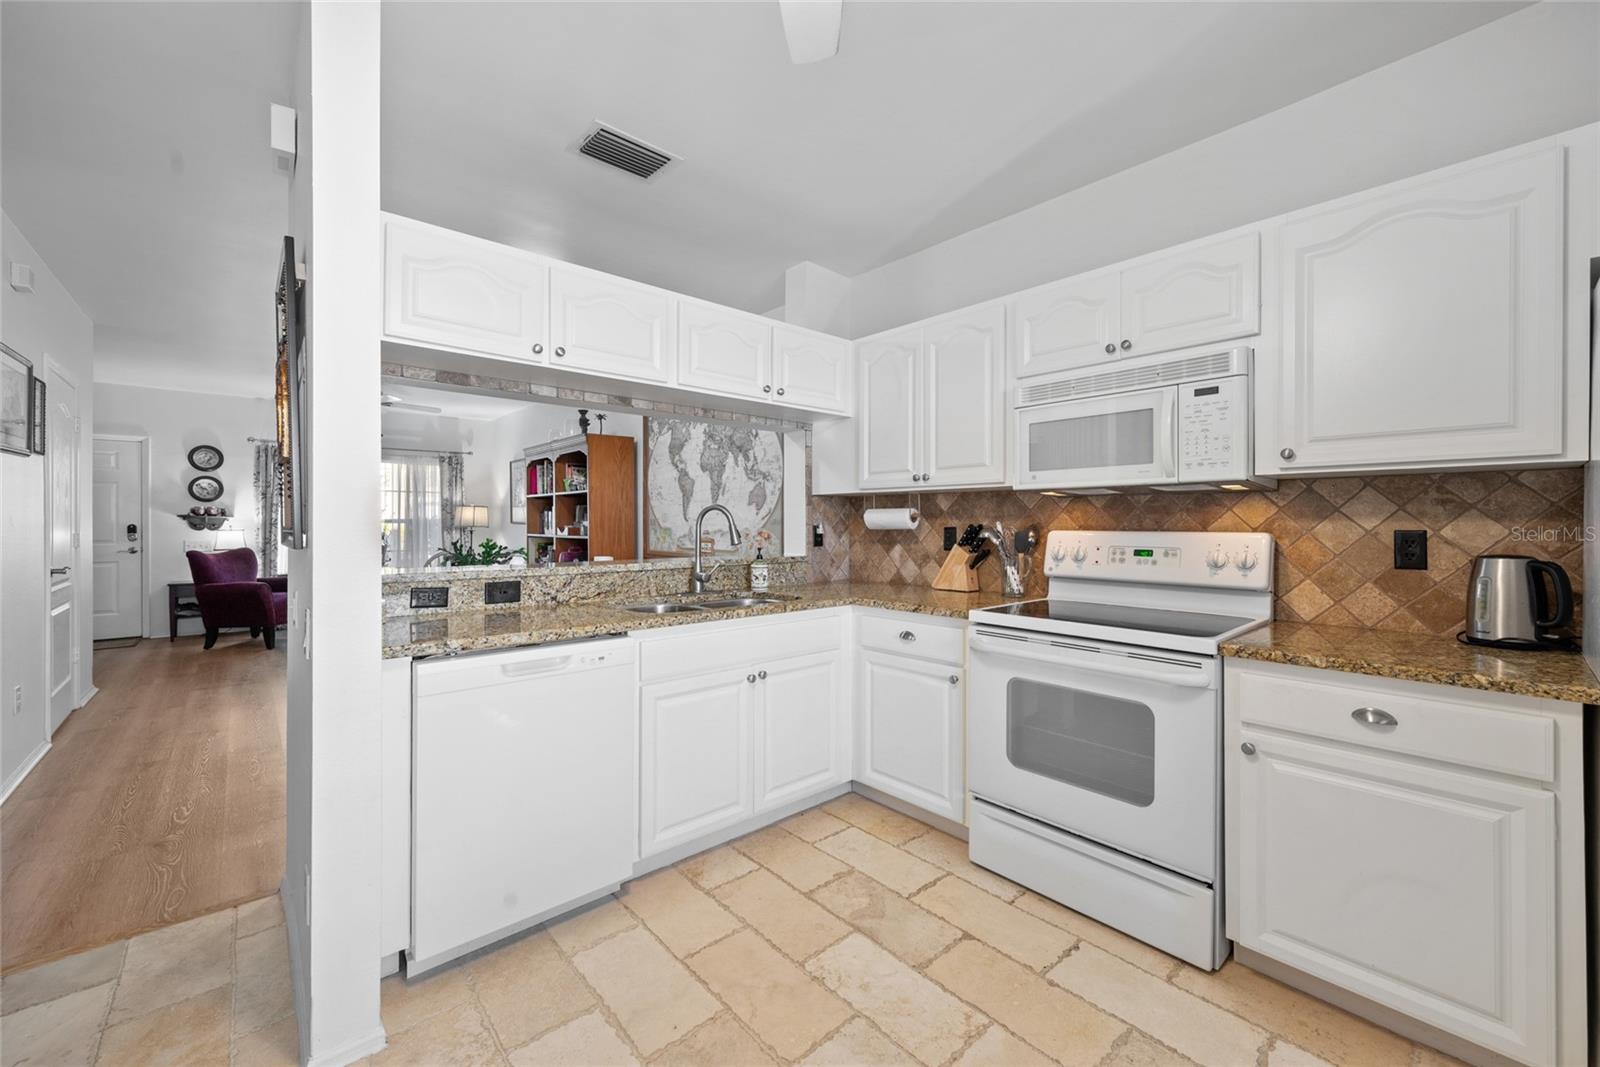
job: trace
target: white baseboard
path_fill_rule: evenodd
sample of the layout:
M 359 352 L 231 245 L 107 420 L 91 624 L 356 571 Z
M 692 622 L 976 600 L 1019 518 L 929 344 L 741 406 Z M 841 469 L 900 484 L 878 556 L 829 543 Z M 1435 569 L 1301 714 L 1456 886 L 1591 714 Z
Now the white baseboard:
M 4 802 L 24 779 L 37 765 L 51 746 L 51 742 L 47 739 L 38 746 L 13 774 L 10 779 L 0 785 L 0 805 Z
M 80 709 L 87 705 L 100 692 L 97 686 L 91 685 L 82 697 L 74 710 Z
M 344 1067 L 382 1050 L 387 1046 L 387 1033 L 381 1024 L 372 1031 L 313 1057 L 308 1055 L 309 1040 L 308 1027 L 310 1019 L 308 993 L 305 987 L 305 954 L 303 938 L 306 927 L 298 909 L 298 902 L 288 892 L 287 874 L 280 886 L 279 893 L 284 912 L 288 938 L 293 996 L 298 1035 L 300 1063 L 305 1067 Z
M 371 1033 L 347 1043 L 340 1047 L 310 1058 L 302 1056 L 301 1062 L 307 1067 L 345 1067 L 386 1048 L 386 1033 L 381 1025 Z

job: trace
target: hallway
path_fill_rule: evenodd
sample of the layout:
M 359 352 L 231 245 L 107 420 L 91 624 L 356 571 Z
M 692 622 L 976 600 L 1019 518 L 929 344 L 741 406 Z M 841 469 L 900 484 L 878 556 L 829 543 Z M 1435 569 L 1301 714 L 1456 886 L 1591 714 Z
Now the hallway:
M 63 723 L 44 759 L 0 809 L 0 974 L 274 894 L 282 878 L 285 846 L 285 653 L 239 632 L 226 634 L 212 651 L 203 651 L 200 638 L 145 640 L 132 647 L 96 651 L 97 696 Z

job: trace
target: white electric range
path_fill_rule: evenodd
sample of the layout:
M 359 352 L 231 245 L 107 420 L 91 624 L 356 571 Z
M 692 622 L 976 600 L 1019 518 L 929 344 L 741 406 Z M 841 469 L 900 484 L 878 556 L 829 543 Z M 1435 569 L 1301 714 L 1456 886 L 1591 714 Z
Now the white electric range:
M 1221 677 L 1219 643 L 1271 620 L 1274 543 L 1268 534 L 1249 533 L 1054 531 L 1045 549 L 1048 598 L 972 611 L 969 620 L 968 764 L 973 803 L 969 844 L 971 860 L 1198 966 L 1213 970 L 1228 956 L 1221 915 Z

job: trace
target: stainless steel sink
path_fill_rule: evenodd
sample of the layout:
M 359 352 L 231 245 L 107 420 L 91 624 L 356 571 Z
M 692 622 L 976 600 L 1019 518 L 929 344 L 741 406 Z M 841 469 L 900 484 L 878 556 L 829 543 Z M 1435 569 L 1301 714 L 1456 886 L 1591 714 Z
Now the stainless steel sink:
M 680 602 L 656 602 L 624 605 L 623 610 L 643 614 L 663 614 L 702 611 L 703 607 L 699 605 Z
M 708 610 L 744 608 L 780 604 L 784 600 L 774 597 L 738 597 L 701 601 L 698 606 Z

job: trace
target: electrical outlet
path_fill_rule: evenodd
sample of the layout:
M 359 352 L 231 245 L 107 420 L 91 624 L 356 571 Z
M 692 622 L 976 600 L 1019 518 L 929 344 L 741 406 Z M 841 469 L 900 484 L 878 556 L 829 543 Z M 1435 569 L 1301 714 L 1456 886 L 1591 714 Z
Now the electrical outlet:
M 1428 566 L 1427 543 L 1427 530 L 1395 530 L 1393 535 L 1394 569 L 1407 569 L 1426 570 Z
M 448 607 L 449 586 L 417 586 L 410 589 L 410 608 L 439 608 Z
M 943 528 L 943 549 L 948 552 L 955 547 L 958 539 L 958 529 L 954 526 L 947 526 Z
M 484 586 L 484 602 L 488 605 L 508 604 L 520 602 L 522 594 L 522 589 L 520 580 L 506 580 L 486 582 Z
M 824 527 L 820 524 L 813 524 L 812 545 L 814 547 L 820 548 L 824 546 Z

